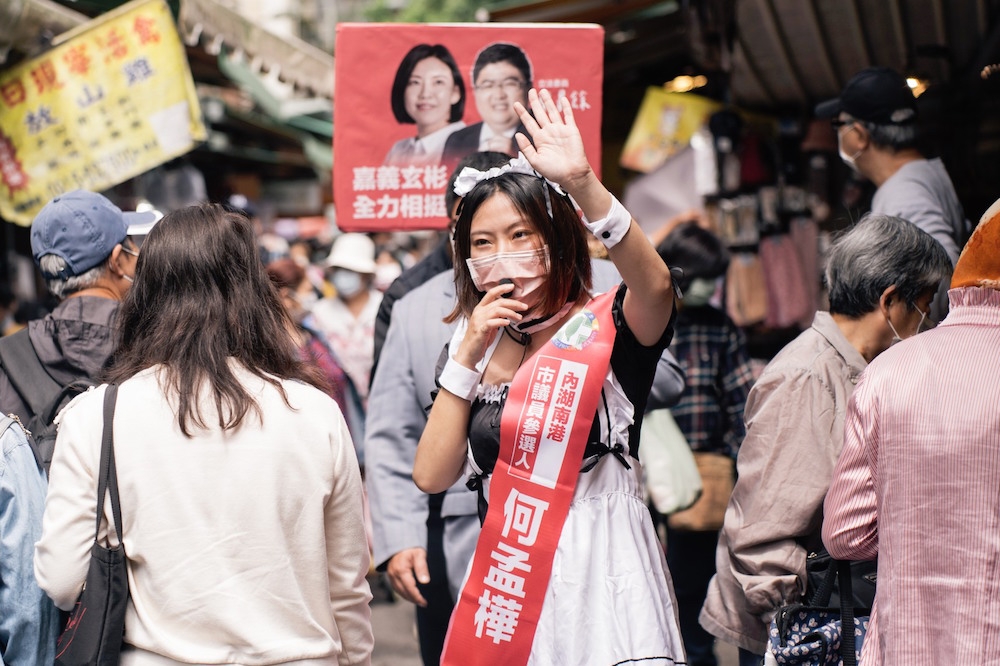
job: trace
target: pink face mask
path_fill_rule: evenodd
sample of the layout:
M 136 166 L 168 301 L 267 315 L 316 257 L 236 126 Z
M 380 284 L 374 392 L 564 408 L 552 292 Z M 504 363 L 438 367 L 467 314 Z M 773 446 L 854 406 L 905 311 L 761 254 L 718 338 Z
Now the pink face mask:
M 477 290 L 484 292 L 500 284 L 501 279 L 510 279 L 514 284 L 514 289 L 508 296 L 532 307 L 536 305 L 540 299 L 540 292 L 549 271 L 549 257 L 547 244 L 538 249 L 496 254 L 466 260 L 474 284 Z

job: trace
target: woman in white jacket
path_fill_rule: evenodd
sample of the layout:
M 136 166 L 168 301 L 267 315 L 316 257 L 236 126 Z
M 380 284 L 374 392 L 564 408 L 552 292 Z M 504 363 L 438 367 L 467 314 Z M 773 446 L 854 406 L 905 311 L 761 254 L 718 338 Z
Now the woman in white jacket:
M 114 420 L 114 437 L 130 591 L 121 663 L 126 666 L 180 664 L 369 664 L 372 645 L 367 575 L 369 558 L 362 517 L 362 492 L 358 463 L 344 420 L 335 402 L 316 387 L 322 380 L 300 360 L 286 327 L 286 313 L 259 260 L 250 220 L 215 205 L 200 205 L 173 212 L 159 222 L 143 244 L 134 282 L 119 311 L 119 345 L 106 378 L 120 386 Z M 37 581 L 61 609 L 71 609 L 84 583 L 93 540 L 104 387 L 80 395 L 62 413 L 35 567 Z M 117 543 L 108 502 L 100 536 Z

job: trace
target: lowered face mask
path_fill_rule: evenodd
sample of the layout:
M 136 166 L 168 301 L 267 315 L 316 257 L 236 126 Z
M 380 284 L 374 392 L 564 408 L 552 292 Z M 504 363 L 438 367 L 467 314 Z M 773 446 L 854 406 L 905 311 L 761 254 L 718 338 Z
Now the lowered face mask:
M 857 173 L 859 172 L 856 163 L 857 158 L 862 154 L 863 150 L 858 150 L 854 155 L 850 155 L 845 152 L 842 146 L 841 136 L 838 133 L 838 153 L 841 160 L 852 170 Z
M 710 301 L 716 290 L 716 280 L 703 278 L 694 278 L 683 294 L 683 303 L 688 306 L 695 307 L 707 305 Z
M 549 256 L 547 244 L 535 250 L 501 253 L 466 260 L 474 284 L 477 290 L 484 292 L 500 284 L 501 280 L 508 279 L 514 284 L 514 289 L 507 296 L 524 303 L 529 306 L 529 310 L 539 302 L 542 288 L 549 271 Z

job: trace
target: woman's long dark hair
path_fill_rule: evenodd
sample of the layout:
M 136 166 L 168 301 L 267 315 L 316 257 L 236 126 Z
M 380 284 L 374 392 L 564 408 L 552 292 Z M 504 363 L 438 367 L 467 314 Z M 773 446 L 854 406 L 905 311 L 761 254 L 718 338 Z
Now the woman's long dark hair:
M 145 369 L 162 364 L 165 371 L 164 390 L 178 397 L 178 423 L 184 435 L 191 436 L 191 427 L 208 428 L 198 404 L 198 389 L 207 381 L 213 395 L 220 429 L 236 429 L 250 410 L 262 417 L 259 405 L 236 376 L 230 363 L 233 358 L 250 372 L 277 387 L 288 404 L 279 379 L 297 379 L 322 387 L 322 379 L 302 362 L 289 332 L 288 315 L 258 256 L 251 221 L 216 204 L 202 204 L 172 212 L 158 222 L 142 245 L 134 282 L 123 301 L 118 314 L 118 346 L 105 377 L 110 382 L 122 382 Z

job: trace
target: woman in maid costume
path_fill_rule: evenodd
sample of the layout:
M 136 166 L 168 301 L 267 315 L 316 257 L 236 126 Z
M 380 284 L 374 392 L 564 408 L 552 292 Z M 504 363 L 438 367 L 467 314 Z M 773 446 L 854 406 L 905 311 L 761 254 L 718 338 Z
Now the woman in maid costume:
M 640 663 L 644 666 L 682 664 L 685 660 L 669 573 L 642 495 L 642 475 L 637 456 L 638 432 L 658 359 L 671 340 L 675 296 L 669 271 L 631 216 L 600 182 L 589 165 L 569 104 L 530 90 L 531 115 L 518 103 L 517 111 L 532 140 L 516 135 L 523 156 L 483 173 L 466 167 L 456 181 L 455 192 L 464 198 L 455 233 L 455 261 L 458 327 L 442 358 L 438 392 L 416 454 L 413 479 L 427 493 L 443 492 L 471 467 L 470 487 L 480 491 L 483 531 L 448 632 L 442 664 L 608 665 Z M 602 240 L 624 281 L 618 289 L 596 297 L 590 293 L 591 271 L 585 232 Z M 573 202 L 584 212 L 582 224 Z

